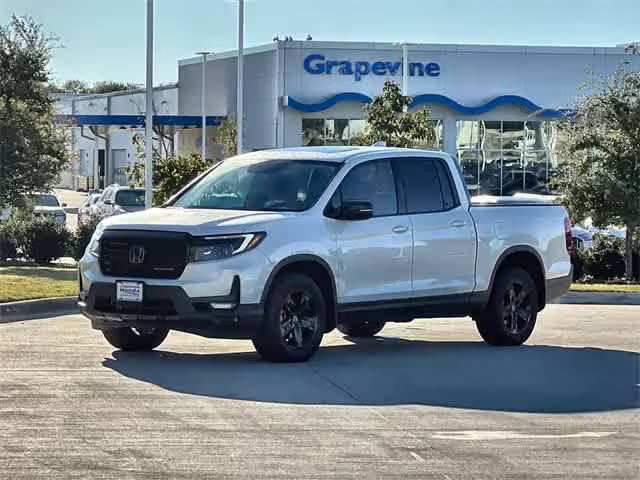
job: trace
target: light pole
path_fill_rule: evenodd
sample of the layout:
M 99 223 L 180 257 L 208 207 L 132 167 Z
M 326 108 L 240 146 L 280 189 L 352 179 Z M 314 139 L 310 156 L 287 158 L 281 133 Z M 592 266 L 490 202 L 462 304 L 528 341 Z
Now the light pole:
M 146 104 L 145 127 L 145 208 L 151 208 L 153 199 L 152 170 L 153 166 L 152 162 L 153 150 L 153 61 L 153 0 L 147 0 L 146 43 Z
M 201 102 L 202 128 L 202 136 L 201 155 L 203 162 L 206 158 L 206 58 L 212 52 L 206 51 L 200 51 L 195 53 L 202 56 L 202 79 Z
M 238 0 L 238 45 L 237 78 L 237 106 L 236 110 L 237 148 L 237 154 L 241 154 L 243 149 L 243 40 L 244 18 L 244 0 Z
M 408 46 L 406 42 L 402 43 L 403 67 L 403 82 L 402 87 L 403 95 L 406 96 L 408 95 L 408 81 L 409 73 L 408 50 Z

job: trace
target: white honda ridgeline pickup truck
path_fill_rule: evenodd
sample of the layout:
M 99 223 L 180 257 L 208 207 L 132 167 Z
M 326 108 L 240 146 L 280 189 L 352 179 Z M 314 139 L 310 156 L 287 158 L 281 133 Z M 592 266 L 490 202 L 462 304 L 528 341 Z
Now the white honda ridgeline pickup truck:
M 259 151 L 227 159 L 186 186 L 160 208 L 112 217 L 101 221 L 79 265 L 79 307 L 115 348 L 144 350 L 156 348 L 172 329 L 208 337 L 251 339 L 262 358 L 274 361 L 305 361 L 315 353 L 324 334 L 336 328 L 347 336 L 360 337 L 376 335 L 387 322 L 407 322 L 416 318 L 472 316 L 483 339 L 491 345 L 520 345 L 532 334 L 538 312 L 553 298 L 567 292 L 571 281 L 571 225 L 564 207 L 528 199 L 489 197 L 471 201 L 456 160 L 447 153 L 382 147 L 319 147 Z

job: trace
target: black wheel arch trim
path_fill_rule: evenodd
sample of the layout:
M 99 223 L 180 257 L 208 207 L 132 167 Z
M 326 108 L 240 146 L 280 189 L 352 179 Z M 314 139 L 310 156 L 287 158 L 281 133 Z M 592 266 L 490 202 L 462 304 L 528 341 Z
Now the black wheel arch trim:
M 337 290 L 335 277 L 331 268 L 326 260 L 316 255 L 310 254 L 297 254 L 286 258 L 277 263 L 270 273 L 265 283 L 261 297 L 261 304 L 266 304 L 267 296 L 271 289 L 274 280 L 283 268 L 295 263 L 304 262 L 313 262 L 321 266 L 325 271 L 329 277 L 331 285 L 331 290 L 330 295 L 332 295 L 333 309 L 332 313 L 333 319 L 332 325 L 328 325 L 328 331 L 333 329 L 337 320 L 338 315 L 337 306 Z
M 493 289 L 495 278 L 499 270 L 502 266 L 507 257 L 515 253 L 521 253 L 523 252 L 533 254 L 536 259 L 537 260 L 542 272 L 542 280 L 543 298 L 539 299 L 539 303 L 538 307 L 540 311 L 545 306 L 546 292 L 546 274 L 545 265 L 540 255 L 533 247 L 526 245 L 516 245 L 508 248 L 502 252 L 495 264 L 491 275 L 486 297 L 487 303 Z

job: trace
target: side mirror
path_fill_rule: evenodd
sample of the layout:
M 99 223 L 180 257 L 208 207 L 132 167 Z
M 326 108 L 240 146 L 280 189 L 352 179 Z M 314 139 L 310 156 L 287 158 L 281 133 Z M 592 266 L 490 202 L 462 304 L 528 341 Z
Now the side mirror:
M 63 208 L 68 206 L 66 202 L 63 202 L 61 205 Z
M 107 199 L 102 202 L 106 205 L 113 205 L 114 203 L 112 199 Z
M 342 203 L 339 219 L 346 220 L 363 220 L 371 218 L 373 215 L 373 208 L 371 202 L 363 201 L 347 201 Z

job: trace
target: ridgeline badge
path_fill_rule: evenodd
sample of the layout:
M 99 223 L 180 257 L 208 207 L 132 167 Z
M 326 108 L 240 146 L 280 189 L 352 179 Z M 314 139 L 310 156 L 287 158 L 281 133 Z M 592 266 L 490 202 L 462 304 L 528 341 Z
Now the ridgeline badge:
M 325 60 L 325 56 L 320 54 L 310 54 L 304 60 L 303 64 L 305 69 L 308 73 L 316 75 L 321 74 L 326 74 L 353 75 L 356 81 L 360 81 L 361 77 L 371 73 L 375 75 L 388 75 L 393 76 L 402 71 L 402 62 L 375 61 L 377 62 L 340 60 Z M 426 63 L 416 62 L 409 62 L 409 76 L 425 76 L 435 77 L 439 76 L 441 71 L 438 63 L 430 62 Z

